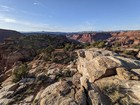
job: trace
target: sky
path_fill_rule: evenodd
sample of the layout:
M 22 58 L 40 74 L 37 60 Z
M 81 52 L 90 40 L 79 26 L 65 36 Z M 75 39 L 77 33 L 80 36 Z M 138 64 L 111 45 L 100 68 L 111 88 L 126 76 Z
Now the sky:
M 5 29 L 9 29 L 28 32 L 29 31 L 39 31 L 68 32 L 89 31 L 104 31 L 125 30 L 139 30 L 140 28 L 140 0 L 0 0 L 0 28 Z

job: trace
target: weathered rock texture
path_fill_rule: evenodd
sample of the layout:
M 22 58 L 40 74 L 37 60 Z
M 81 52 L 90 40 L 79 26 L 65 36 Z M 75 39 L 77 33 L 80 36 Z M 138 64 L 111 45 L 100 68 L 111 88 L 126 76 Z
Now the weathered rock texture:
M 15 72 L 20 64 L 20 62 L 15 65 L 10 69 L 3 75 L 4 80 L 1 80 L 0 95 L 0 105 L 140 105 L 140 79 L 139 81 L 140 74 L 140 61 L 128 58 L 124 58 L 113 52 L 102 49 L 97 49 L 85 49 L 77 51 L 78 55 L 77 64 L 72 63 L 69 65 L 58 64 L 52 63 L 48 63 L 42 60 L 36 59 L 28 63 L 29 70 L 27 76 L 23 78 L 19 81 L 13 84 L 12 77 L 12 73 Z
M 125 58 L 118 55 L 110 51 L 109 51 L 102 49 L 91 49 L 87 50 L 81 50 L 77 51 L 79 56 L 77 64 L 78 66 L 78 71 L 82 74 L 81 81 L 81 85 L 85 87 L 87 91 L 89 90 L 86 81 L 89 81 L 88 85 L 92 85 L 94 86 L 93 90 L 97 88 L 97 92 L 102 104 L 108 105 L 115 104 L 121 104 L 125 105 L 132 104 L 140 104 L 140 100 L 139 96 L 140 92 L 139 93 L 140 85 L 139 76 L 140 76 L 139 72 L 134 72 L 136 71 L 140 71 L 140 61 L 128 58 Z M 84 57 L 79 55 L 82 53 L 81 52 L 84 54 Z

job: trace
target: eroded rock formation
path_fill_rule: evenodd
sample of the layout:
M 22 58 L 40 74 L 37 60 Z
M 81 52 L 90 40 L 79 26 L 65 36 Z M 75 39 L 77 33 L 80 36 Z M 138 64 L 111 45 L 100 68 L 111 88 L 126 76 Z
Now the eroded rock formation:
M 33 60 L 28 63 L 28 72 L 27 76 L 23 78 L 19 81 L 14 84 L 12 80 L 13 76 L 12 75 L 17 69 L 20 65 L 20 63 L 17 64 L 5 73 L 5 79 L 1 82 L 0 95 L 0 104 L 3 105 L 11 104 L 18 105 L 112 105 L 116 104 L 121 105 L 126 105 L 133 104 L 140 105 L 140 79 L 139 81 L 140 75 L 140 61 L 138 60 L 127 58 L 122 57 L 115 53 L 102 49 L 98 49 L 92 48 L 94 49 L 83 49 L 77 51 L 78 55 L 77 63 L 72 63 L 69 65 L 58 64 L 52 63 L 48 63 L 42 60 L 38 59 Z

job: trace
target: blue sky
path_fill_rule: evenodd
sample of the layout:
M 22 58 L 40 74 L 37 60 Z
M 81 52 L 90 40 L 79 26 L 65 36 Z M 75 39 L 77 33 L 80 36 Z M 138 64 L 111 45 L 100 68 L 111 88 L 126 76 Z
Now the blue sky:
M 17 30 L 20 31 L 62 31 L 66 32 L 87 31 L 100 31 L 100 30 L 104 31 L 117 30 L 136 30 L 140 29 L 140 0 L 0 0 L 0 28 Z

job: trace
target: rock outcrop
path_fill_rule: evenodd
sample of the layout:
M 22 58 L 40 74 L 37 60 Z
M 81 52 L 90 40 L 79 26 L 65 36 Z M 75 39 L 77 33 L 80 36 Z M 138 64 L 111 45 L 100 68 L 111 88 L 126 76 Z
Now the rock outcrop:
M 136 104 L 140 104 L 140 99 L 138 94 L 140 94 L 139 90 L 140 85 L 139 80 L 140 74 L 137 72 L 134 71 L 140 71 L 140 61 L 128 58 L 125 58 L 118 55 L 110 51 L 107 51 L 103 49 L 91 49 L 87 50 L 82 50 L 82 54 L 83 52 L 85 54 L 84 58 L 83 56 L 80 56 L 81 50 L 79 51 L 77 51 L 79 56 L 77 64 L 78 66 L 78 71 L 82 74 L 81 81 L 81 85 L 88 91 L 89 91 L 88 87 L 92 85 L 94 86 L 93 90 L 97 89 L 97 92 L 100 98 L 102 104 L 108 105 L 117 103 L 120 104 Z M 88 83 L 86 82 L 89 81 Z
M 13 72 L 19 71 L 18 67 L 21 67 L 22 62 L 20 62 L 15 65 L 4 74 L 3 80 L 1 80 L 0 95 L 0 104 L 3 105 L 61 105 L 132 105 L 130 104 L 139 105 L 140 103 L 140 65 L 140 61 L 138 60 L 127 58 L 122 57 L 119 55 L 110 51 L 103 49 L 98 49 L 95 48 L 91 49 L 83 49 L 77 51 L 78 55 L 77 64 L 74 63 L 69 65 L 59 64 L 53 63 L 49 63 L 39 59 L 35 59 L 27 63 L 29 72 L 17 82 L 14 83 L 12 80 L 13 76 Z M 26 68 L 21 68 L 24 69 Z

